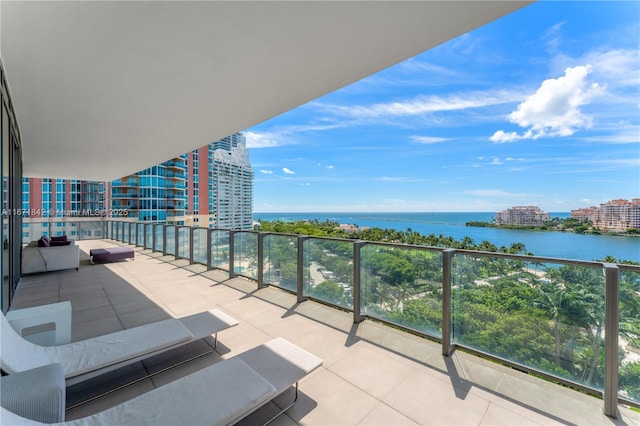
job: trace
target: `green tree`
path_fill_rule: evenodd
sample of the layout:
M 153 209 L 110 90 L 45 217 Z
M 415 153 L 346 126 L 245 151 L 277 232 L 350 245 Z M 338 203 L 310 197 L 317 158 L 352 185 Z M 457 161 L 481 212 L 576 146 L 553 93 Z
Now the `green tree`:
M 344 297 L 344 290 L 336 281 L 332 280 L 327 280 L 318 284 L 313 288 L 311 292 L 313 296 L 318 298 L 318 299 L 326 301 L 337 304 L 341 303 Z

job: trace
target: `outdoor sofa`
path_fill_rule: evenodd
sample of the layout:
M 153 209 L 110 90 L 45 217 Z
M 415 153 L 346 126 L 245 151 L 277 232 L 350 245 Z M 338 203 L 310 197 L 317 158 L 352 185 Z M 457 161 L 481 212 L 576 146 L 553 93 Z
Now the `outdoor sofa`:
M 21 271 L 23 275 L 28 274 L 46 272 L 69 269 L 79 269 L 79 248 L 73 240 L 67 240 L 66 236 L 49 238 L 43 237 L 36 241 L 32 241 L 22 249 L 22 261 Z

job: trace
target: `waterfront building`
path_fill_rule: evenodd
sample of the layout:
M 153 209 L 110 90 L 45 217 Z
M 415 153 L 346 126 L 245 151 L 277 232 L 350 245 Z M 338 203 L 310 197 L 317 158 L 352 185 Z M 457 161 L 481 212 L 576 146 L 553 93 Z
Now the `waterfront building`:
M 21 207 L 17 212 L 23 217 L 22 234 L 22 242 L 27 243 L 38 238 L 42 235 L 56 236 L 68 233 L 72 238 L 77 236 L 78 231 L 72 223 L 82 221 L 93 221 L 99 218 L 104 218 L 110 215 L 110 182 L 105 182 L 65 179 L 39 178 L 29 178 L 23 177 L 21 187 Z M 82 235 L 86 238 L 92 235 Z
M 496 224 L 499 225 L 524 226 L 543 226 L 545 222 L 549 221 L 550 218 L 548 213 L 543 211 L 536 206 L 516 206 L 509 209 L 496 213 Z
M 571 211 L 571 217 L 585 222 L 591 221 L 594 227 L 604 231 L 623 232 L 632 229 L 640 229 L 640 198 L 635 198 L 629 201 L 625 199 L 618 199 L 603 203 L 598 207 L 592 206 L 588 208 L 584 208 Z
M 239 132 L 191 152 L 136 173 L 110 182 L 82 181 L 65 179 L 23 178 L 22 213 L 26 219 L 23 234 L 24 241 L 29 242 L 37 234 L 56 235 L 66 232 L 66 222 L 85 217 L 94 218 L 99 216 L 119 219 L 225 229 L 252 229 L 253 174 L 244 136 Z M 44 218 L 50 222 L 49 229 L 45 230 L 32 224 L 42 222 Z
M 112 209 L 125 212 L 122 216 L 126 219 L 179 225 L 184 225 L 187 196 L 186 191 L 187 169 L 187 155 L 183 154 L 170 160 L 128 176 L 112 181 Z
M 245 138 L 241 133 L 235 133 L 190 153 L 187 172 L 188 178 L 187 186 L 188 200 L 187 214 L 185 218 L 185 225 L 213 228 L 251 230 L 253 222 L 253 183 L 254 175 L 251 166 Z

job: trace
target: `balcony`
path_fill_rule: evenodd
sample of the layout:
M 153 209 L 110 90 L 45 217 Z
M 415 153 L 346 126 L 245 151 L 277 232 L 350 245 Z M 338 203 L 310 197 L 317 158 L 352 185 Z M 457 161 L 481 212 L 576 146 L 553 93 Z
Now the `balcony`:
M 110 222 L 103 228 L 111 240 L 81 240 L 81 270 L 23 277 L 14 298 L 14 308 L 70 300 L 74 308 L 72 339 L 82 339 L 172 316 L 177 317 L 217 307 L 239 319 L 240 326 L 221 333 L 217 352 L 68 411 L 68 419 L 85 416 L 256 345 L 278 335 L 286 338 L 323 358 L 324 366 L 301 383 L 302 399 L 275 424 L 449 424 L 590 424 L 611 422 L 603 413 L 609 395 L 605 385 L 605 400 L 584 393 L 599 393 L 599 388 L 560 374 L 541 372 L 518 357 L 491 362 L 505 356 L 498 349 L 486 347 L 473 337 L 485 333 L 486 326 L 472 322 L 474 288 L 500 287 L 497 278 L 469 285 L 474 268 L 496 268 L 492 274 L 510 276 L 517 267 L 539 278 L 545 266 L 554 263 L 577 267 L 584 274 L 603 265 L 536 258 L 492 253 L 468 252 L 290 235 L 207 229 L 153 224 Z M 392 251 L 401 251 L 406 259 L 428 265 L 431 276 L 413 278 L 423 284 L 412 290 L 394 288 L 389 277 L 369 274 L 382 257 L 391 262 Z M 206 342 L 199 342 L 185 350 L 163 358 L 147 360 L 141 368 L 122 371 L 80 389 L 69 389 L 70 402 L 110 387 L 130 376 L 139 375 L 142 368 L 151 369 L 196 355 L 208 348 Z M 101 265 L 88 265 L 89 249 L 119 244 L 134 246 L 137 260 Z M 434 309 L 429 321 L 394 316 L 392 306 L 403 305 L 407 312 L 418 296 Z M 619 419 L 631 425 L 640 422 L 640 412 L 627 408 L 638 403 L 614 396 Z M 281 402 L 277 399 L 243 423 L 256 424 Z M 513 339 L 504 342 L 516 355 L 535 346 L 531 340 L 520 345 Z M 340 282 L 340 292 L 322 290 L 322 280 Z M 454 290 L 449 313 L 447 298 L 436 295 L 445 292 L 448 278 Z M 640 274 L 640 268 L 619 266 L 621 275 Z M 611 283 L 613 265 L 607 265 L 601 283 Z M 522 372 L 529 370 L 554 381 L 571 385 L 573 389 Z M 537 325 L 531 317 L 526 322 L 535 333 Z M 511 328 L 507 336 L 519 335 Z M 450 324 L 441 319 L 452 316 Z M 441 290 L 428 290 L 428 284 Z M 465 333 L 473 325 L 477 330 Z

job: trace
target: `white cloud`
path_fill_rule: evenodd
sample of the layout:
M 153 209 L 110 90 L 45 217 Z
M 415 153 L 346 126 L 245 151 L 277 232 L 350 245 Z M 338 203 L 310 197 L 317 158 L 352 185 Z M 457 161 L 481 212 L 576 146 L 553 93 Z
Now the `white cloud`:
M 576 63 L 582 63 L 591 64 L 592 70 L 591 77 L 606 87 L 614 90 L 629 87 L 636 88 L 640 83 L 640 49 L 605 49 L 597 48 L 587 52 L 583 55 L 579 57 L 573 57 L 565 55 L 558 55 L 554 57 L 552 67 L 559 72 L 567 68 Z M 637 92 L 620 90 L 617 94 L 621 96 L 628 96 L 633 98 L 637 105 Z
M 521 193 L 512 193 L 500 190 L 492 189 L 481 189 L 475 190 L 465 191 L 464 194 L 479 196 L 493 196 L 518 197 L 529 196 L 533 194 Z
M 264 148 L 275 147 L 287 144 L 286 142 L 282 140 L 281 136 L 276 133 L 269 133 L 243 132 L 246 140 L 246 144 L 247 148 Z
M 523 133 L 496 131 L 490 140 L 497 143 L 510 142 L 522 139 L 536 139 L 540 137 L 567 136 L 573 135 L 577 130 L 591 127 L 591 118 L 585 115 L 580 111 L 580 107 L 589 103 L 593 97 L 601 93 L 603 89 L 596 83 L 588 85 L 587 76 L 591 71 L 591 65 L 566 68 L 565 75 L 556 79 L 548 79 L 544 81 L 536 93 L 518 105 L 517 109 L 507 117 L 509 121 L 527 130 Z
M 291 175 L 295 174 L 295 172 L 285 167 L 281 169 L 283 170 L 282 171 L 286 174 L 291 174 Z
M 504 91 L 495 91 L 493 92 L 476 92 L 450 95 L 445 97 L 439 96 L 419 96 L 408 100 L 368 105 L 352 105 L 346 106 L 315 103 L 314 105 L 327 112 L 335 115 L 361 119 L 368 119 L 386 117 L 415 116 L 436 112 L 462 110 L 472 108 L 477 108 L 508 103 L 516 101 L 520 95 L 512 92 Z
M 547 46 L 548 50 L 552 52 L 557 52 L 558 48 L 561 43 L 561 38 L 560 34 L 561 30 L 565 23 L 564 21 L 555 24 L 546 31 L 543 35 L 543 40 Z
M 332 165 L 328 165 L 324 166 L 325 169 L 332 169 L 335 167 Z M 319 167 L 323 167 L 323 166 L 321 162 L 317 163 L 318 168 Z
M 630 128 L 622 128 L 625 124 L 620 124 L 618 129 L 612 129 L 613 134 L 594 136 L 589 136 L 583 140 L 601 143 L 616 144 L 623 144 L 640 143 L 640 126 L 626 126 Z
M 386 176 L 382 176 L 373 179 L 374 181 L 383 182 L 405 183 L 416 182 L 423 182 L 427 180 L 422 178 L 400 177 Z
M 447 141 L 449 139 L 445 138 L 439 137 L 421 136 L 415 135 L 410 137 L 411 140 L 416 143 L 425 144 L 433 144 Z
M 273 171 L 269 170 L 262 169 L 261 168 L 260 173 L 265 174 L 273 174 Z
M 632 50 L 617 49 L 606 51 L 595 51 L 591 52 L 587 55 L 586 60 L 593 65 L 594 77 L 607 82 L 607 86 L 637 87 L 640 82 L 640 50 L 636 49 Z
M 493 165 L 501 165 L 505 163 L 497 157 L 494 157 L 491 163 Z

